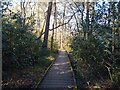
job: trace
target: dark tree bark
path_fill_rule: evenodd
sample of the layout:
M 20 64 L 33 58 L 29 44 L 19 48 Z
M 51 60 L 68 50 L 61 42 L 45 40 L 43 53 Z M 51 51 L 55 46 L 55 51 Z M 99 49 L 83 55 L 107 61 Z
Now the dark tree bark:
M 118 27 L 119 37 L 120 35 L 120 2 L 119 0 L 118 7 Z
M 25 26 L 25 19 L 26 15 L 25 8 L 25 0 L 23 3 L 23 19 L 24 17 L 23 22 L 23 26 Z
M 89 33 L 90 32 L 89 27 L 89 2 L 88 1 L 84 3 L 86 3 L 86 12 L 87 10 L 86 15 L 86 22 L 87 28 L 86 36 L 86 40 L 88 38 L 88 34 L 87 33 Z
M 56 2 L 54 2 L 53 9 L 54 22 L 53 23 L 53 29 L 55 26 L 56 22 L 55 17 L 56 19 Z M 51 49 L 53 49 L 54 36 L 54 28 L 52 32 L 51 43 Z
M 53 49 L 53 45 L 54 39 L 54 30 L 53 28 L 51 39 L 51 51 Z M 54 24 L 53 22 L 53 26 L 54 28 Z
M 43 43 L 42 47 L 47 49 L 48 43 L 48 39 L 49 29 L 50 19 L 52 6 L 52 1 L 50 1 L 48 5 L 47 15 L 46 22 L 45 32 L 44 37 Z
M 79 31 L 79 23 L 78 23 L 76 15 L 74 15 L 74 19 L 75 18 L 78 31 Z M 70 4 L 70 7 L 73 13 L 74 13 L 74 10 Z
M 91 19 L 91 26 L 90 35 L 92 35 L 92 32 L 94 28 L 94 11 L 95 13 L 94 6 L 94 1 L 92 1 L 91 4 L 91 10 L 92 8 L 91 14 L 92 18 Z
M 23 27 L 25 26 L 25 19 L 26 15 L 25 8 L 25 0 L 21 1 L 23 0 L 21 0 L 20 5 L 21 10 L 21 14 L 23 18 L 22 28 Z
M 55 19 L 54 24 L 55 22 L 54 27 L 58 26 L 57 25 L 57 19 L 56 14 L 57 10 L 56 3 L 55 4 L 55 16 L 54 21 Z M 55 29 L 55 35 L 54 36 L 56 41 L 57 39 L 57 29 Z

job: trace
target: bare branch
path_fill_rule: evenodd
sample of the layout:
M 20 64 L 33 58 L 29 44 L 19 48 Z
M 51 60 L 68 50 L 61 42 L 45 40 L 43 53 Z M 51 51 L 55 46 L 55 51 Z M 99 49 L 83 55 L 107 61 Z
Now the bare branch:
M 57 26 L 57 27 L 50 29 L 49 28 L 50 31 L 59 27 L 64 25 L 68 24 L 76 13 L 80 11 L 79 10 L 74 13 L 73 14 L 67 22 Z
M 42 36 L 43 35 L 46 33 L 44 32 L 35 40 L 39 40 Z

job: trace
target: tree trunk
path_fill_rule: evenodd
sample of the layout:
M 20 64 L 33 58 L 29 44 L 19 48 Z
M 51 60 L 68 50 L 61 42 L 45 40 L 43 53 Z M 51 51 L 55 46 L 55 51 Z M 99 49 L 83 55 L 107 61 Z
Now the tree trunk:
M 22 17 L 23 11 L 22 2 L 23 4 L 22 0 L 20 1 L 20 5 L 21 15 Z M 23 25 L 24 24 L 21 24 L 21 28 Z
M 39 34 L 38 40 L 39 39 L 42 37 L 44 29 L 45 24 L 45 20 L 44 20 L 40 29 Z
M 88 38 L 89 26 L 89 4 L 88 0 L 85 0 L 84 4 L 85 8 L 84 11 L 85 9 L 86 17 L 85 22 L 86 22 L 84 26 L 85 28 L 84 29 L 84 38 L 87 39 Z M 85 26 L 86 26 L 87 27 L 85 27 Z
M 119 0 L 118 7 L 118 27 L 119 37 L 120 35 L 120 2 Z
M 25 0 L 24 0 L 23 5 L 23 27 L 25 27 L 25 19 L 26 15 L 25 8 Z
M 54 18 L 53 27 L 54 28 L 56 23 L 55 19 L 56 17 L 56 2 L 54 2 L 53 8 L 54 6 L 53 10 L 53 14 Z M 53 29 L 52 33 L 51 42 L 51 51 L 53 48 L 54 36 L 54 29 Z
M 62 27 L 61 34 L 61 47 L 59 48 L 63 49 L 63 42 L 64 38 L 63 34 L 65 30 L 65 26 L 63 25 Z M 64 7 L 62 19 L 62 25 L 63 23 L 64 25 L 64 20 L 65 14 L 66 5 L 64 5 Z
M 87 1 L 86 3 L 85 1 L 86 5 L 86 23 L 87 27 L 86 39 L 88 38 L 88 34 L 87 33 L 91 32 L 89 30 L 89 4 L 88 0 Z
M 82 2 L 82 9 L 83 7 L 81 15 L 82 14 L 81 16 L 82 24 L 82 30 L 84 35 L 83 35 L 85 39 L 85 37 L 84 26 L 83 22 L 84 23 L 83 17 L 84 15 L 84 11 L 85 7 L 84 9 L 85 5 L 84 7 L 84 2 Z
M 25 0 L 23 1 L 21 0 L 20 5 L 21 10 L 21 14 L 23 18 L 22 27 L 26 26 L 25 25 L 25 19 L 26 15 L 25 8 Z
M 53 46 L 54 38 L 54 28 L 52 32 L 51 43 L 51 50 L 53 50 Z M 54 27 L 54 22 L 53 24 L 53 29 Z
M 94 28 L 94 11 L 95 13 L 94 8 L 94 1 L 92 1 L 91 4 L 91 10 L 92 8 L 91 14 L 92 18 L 91 19 L 91 26 L 90 35 L 92 35 L 92 32 Z
M 56 12 L 57 8 L 56 7 L 56 2 L 55 4 L 55 17 L 54 20 L 55 20 L 54 24 L 55 22 L 54 27 L 58 26 L 57 25 L 57 21 Z M 55 37 L 54 35 L 56 41 L 57 39 L 57 27 L 55 30 Z
M 79 33 L 79 24 L 77 20 L 76 14 L 74 14 L 74 19 L 75 17 L 76 25 Z M 70 4 L 70 7 L 73 13 L 75 13 L 73 8 L 72 8 Z
M 42 47 L 47 49 L 48 43 L 48 39 L 49 29 L 50 19 L 52 6 L 52 0 L 50 3 L 49 1 L 47 13 L 46 24 L 44 37 L 43 43 Z

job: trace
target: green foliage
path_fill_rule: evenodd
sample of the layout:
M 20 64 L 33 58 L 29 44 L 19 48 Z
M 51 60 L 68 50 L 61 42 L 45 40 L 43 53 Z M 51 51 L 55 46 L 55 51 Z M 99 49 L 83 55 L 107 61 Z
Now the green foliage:
M 119 81 L 118 76 L 119 75 L 118 72 L 120 71 L 116 71 L 116 68 L 119 68 L 119 65 L 115 63 L 118 62 L 119 59 L 116 59 L 120 57 L 118 56 L 119 57 L 114 57 L 119 54 L 117 53 L 115 53 L 117 51 L 113 51 L 115 52 L 113 53 L 112 49 L 113 43 L 112 45 L 113 41 L 114 40 L 114 42 L 118 42 L 118 39 L 115 39 L 114 38 L 110 31 L 108 31 L 105 27 L 105 26 L 98 25 L 102 28 L 95 28 L 98 30 L 93 31 L 93 34 L 89 35 L 91 36 L 87 36 L 90 38 L 84 39 L 85 38 L 79 35 L 75 36 L 72 41 L 72 46 L 71 46 L 73 50 L 73 52 L 72 52 L 74 56 L 74 57 L 77 61 L 78 62 L 84 62 L 87 66 L 88 67 L 82 66 L 84 67 L 80 67 L 85 64 L 79 65 L 78 64 L 77 68 L 86 68 L 87 72 L 83 75 L 87 78 L 87 82 L 88 81 L 96 77 L 101 78 L 101 77 L 105 79 L 109 79 L 110 78 L 113 83 L 113 84 L 118 85 L 118 79 Z M 80 69 L 76 69 L 79 70 L 77 71 L 81 73 Z M 114 47 L 116 47 L 118 46 L 116 43 Z M 107 66 L 110 70 L 110 71 L 105 67 Z M 120 36 L 114 36 L 118 38 Z M 112 30 L 110 27 L 109 30 Z M 82 71 L 85 72 L 85 70 Z
M 119 84 L 119 74 L 120 66 L 119 62 L 120 54 L 119 50 L 120 48 L 120 39 L 118 27 L 118 19 L 117 14 L 118 16 L 117 5 L 119 3 L 115 2 L 104 2 L 104 0 L 103 1 L 101 4 L 97 2 L 93 4 L 95 9 L 93 10 L 94 14 L 88 13 L 91 14 L 89 18 L 89 25 L 88 22 L 86 20 L 87 18 L 84 19 L 81 24 L 82 24 L 82 30 L 76 33 L 80 33 L 74 36 L 72 42 L 71 47 L 73 50 L 72 54 L 73 52 L 74 57 L 77 62 L 77 73 L 81 78 L 81 74 L 85 78 L 86 82 L 93 82 L 93 79 L 97 81 L 97 80 L 100 81 L 104 80 L 105 81 L 110 80 L 112 84 L 118 86 Z M 94 21 L 91 21 L 91 17 L 95 18 L 94 19 Z M 89 27 L 89 30 L 86 28 Z M 90 10 L 91 9 L 87 10 L 90 11 Z M 94 78 L 98 77 L 97 78 L 97 79 Z
M 2 18 L 2 22 L 3 22 L 2 26 L 3 30 L 2 29 L 3 36 L 2 34 L 3 38 L 3 44 L 2 42 L 3 51 L 3 70 L 5 70 L 9 67 L 10 68 L 22 67 L 21 68 L 26 66 L 33 65 L 39 60 L 40 60 L 40 50 L 42 42 L 40 40 L 36 40 L 37 38 L 34 34 L 29 31 L 31 28 L 32 30 L 32 28 L 34 24 L 33 24 L 30 26 L 27 25 L 23 26 L 22 25 L 22 20 L 24 19 L 22 19 L 20 14 L 19 13 L 15 13 L 8 17 L 9 16 L 5 15 Z

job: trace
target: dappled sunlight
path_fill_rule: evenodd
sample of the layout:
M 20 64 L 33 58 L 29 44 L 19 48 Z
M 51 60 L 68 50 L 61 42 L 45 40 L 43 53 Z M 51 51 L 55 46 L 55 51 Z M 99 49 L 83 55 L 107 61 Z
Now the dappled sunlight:
M 65 52 L 67 50 L 61 49 L 61 51 Z
M 73 71 L 71 70 L 67 70 L 69 71 L 64 71 L 60 72 L 60 74 L 64 74 L 71 73 Z
M 68 58 L 66 52 L 61 51 L 59 54 L 58 58 L 56 60 L 53 65 L 48 72 L 46 76 L 40 86 L 40 88 L 49 87 L 47 86 L 52 87 L 54 88 L 55 87 L 63 87 L 70 88 L 74 87 L 73 73 L 72 75 L 73 72 L 71 68 L 70 66 L 69 68 L 70 62 L 69 63 Z M 67 58 L 59 57 L 62 56 L 67 57 Z M 47 85 L 46 84 L 47 82 Z
M 96 0 L 94 3 L 94 0 L 78 0 L 78 2 L 75 0 L 64 0 L 64 2 L 59 2 L 55 0 L 49 0 L 51 1 L 46 0 L 43 2 L 37 2 L 33 0 L 4 0 L 1 4 L 2 6 L 0 10 L 2 14 L 1 20 L 2 24 L 0 27 L 2 36 L 1 43 L 2 43 L 1 48 L 2 57 L 0 58 L 2 66 L 2 83 L 3 89 L 10 87 L 16 87 L 20 88 L 23 87 L 32 88 L 32 87 L 36 89 L 41 87 L 46 88 L 52 87 L 52 88 L 56 87 L 71 88 L 75 83 L 78 90 L 82 87 L 85 88 L 89 88 L 93 89 L 105 87 L 119 87 L 120 81 L 120 20 L 120 0 Z
M 48 56 L 47 59 L 51 61 L 55 59 L 53 56 Z
M 62 55 L 58 56 L 61 57 L 65 57 L 66 58 L 68 56 Z
M 67 62 L 63 63 L 65 62 L 61 63 L 63 62 L 54 64 L 53 65 L 57 66 L 58 65 L 62 65 L 69 64 L 71 62 Z
M 57 75 L 67 75 L 68 73 L 72 73 L 72 70 L 70 70 L 64 71 L 64 69 L 60 69 L 56 67 L 55 69 L 57 69 L 57 72 L 54 73 Z

